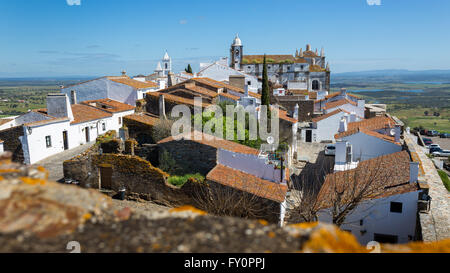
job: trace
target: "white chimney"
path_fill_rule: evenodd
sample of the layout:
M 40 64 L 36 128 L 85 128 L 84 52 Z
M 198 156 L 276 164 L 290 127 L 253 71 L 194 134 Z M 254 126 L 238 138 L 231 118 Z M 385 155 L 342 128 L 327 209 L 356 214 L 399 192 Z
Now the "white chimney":
M 350 117 L 350 122 L 356 122 L 356 113 L 355 112 L 351 112 Z
M 395 142 L 400 142 L 401 129 L 401 125 L 395 125 L 395 133 L 394 138 L 395 136 Z
M 56 94 L 48 94 L 47 97 L 47 114 L 54 117 L 58 118 L 62 118 L 66 117 L 73 121 L 74 119 L 70 102 L 68 97 L 66 94 L 58 93 Z
M 364 109 L 365 107 L 365 100 L 358 100 L 357 103 L 357 107 L 361 109 Z
M 77 104 L 77 95 L 75 90 L 71 90 L 71 104 Z
M 349 123 L 350 119 L 348 114 L 346 112 L 343 117 L 344 118 L 345 118 L 347 125 Z
M 246 84 L 244 87 L 244 95 L 245 97 L 249 97 L 248 88 L 250 87 Z
M 297 120 L 298 120 L 299 114 L 299 106 L 297 103 L 294 109 L 294 110 L 293 118 Z
M 166 117 L 165 104 L 165 100 L 164 95 L 161 95 L 159 98 L 159 115 L 161 118 L 165 118 Z
M 342 133 L 347 131 L 347 122 L 345 118 L 344 117 L 340 120 L 339 127 L 339 133 Z
M 419 171 L 419 163 L 417 162 L 410 162 L 410 183 L 414 183 L 418 181 Z

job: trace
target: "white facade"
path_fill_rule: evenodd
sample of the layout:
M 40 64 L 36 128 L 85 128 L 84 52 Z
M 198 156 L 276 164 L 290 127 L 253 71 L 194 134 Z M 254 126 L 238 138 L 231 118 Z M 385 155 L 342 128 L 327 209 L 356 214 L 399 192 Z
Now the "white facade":
M 414 237 L 416 233 L 416 224 L 418 195 L 418 191 L 407 193 L 366 201 L 357 206 L 346 218 L 345 222 L 340 228 L 343 230 L 351 232 L 358 240 L 362 244 L 364 245 L 371 241 L 375 241 L 375 234 L 393 236 L 397 236 L 397 242 L 402 244 L 410 242 Z M 330 223 L 332 222 L 331 213 L 327 210 L 323 210 L 319 212 L 319 221 Z M 395 212 L 391 211 L 391 202 L 402 203 L 402 212 Z
M 345 114 L 345 112 L 340 111 L 342 112 L 336 113 L 336 114 L 322 120 L 313 123 L 313 127 L 316 129 L 312 131 L 313 137 L 313 142 L 332 141 L 334 142 L 335 138 L 334 137 L 338 132 L 339 127 L 339 123 L 342 118 Z
M 136 100 L 143 98 L 143 93 L 152 92 L 160 89 L 156 87 L 139 89 L 132 86 L 112 81 L 109 77 L 103 77 L 97 79 L 74 85 L 66 87 L 61 89 L 61 92 L 66 94 L 70 98 L 72 90 L 76 92 L 77 101 L 85 101 L 103 99 L 107 98 L 131 105 L 135 107 Z
M 350 103 L 347 103 L 336 107 L 330 108 L 324 110 L 324 114 L 330 113 L 339 109 L 343 110 L 350 113 L 354 112 L 360 118 L 364 118 L 365 110 L 365 104 L 364 100 L 358 100 L 357 104 L 356 106 Z
M 374 158 L 384 155 L 391 154 L 397 152 L 402 151 L 402 146 L 379 138 L 374 136 L 368 135 L 362 132 L 359 132 L 352 135 L 341 138 L 341 140 L 345 141 L 352 146 L 352 156 L 354 161 L 363 161 Z
M 197 73 L 196 77 L 206 78 L 210 78 L 217 81 L 228 81 L 230 76 L 245 76 L 245 84 L 248 85 L 249 91 L 257 93 L 258 89 L 262 87 L 262 84 L 258 82 L 258 79 L 254 76 L 244 73 L 228 66 L 220 61 L 210 64 L 203 64 L 203 68 Z

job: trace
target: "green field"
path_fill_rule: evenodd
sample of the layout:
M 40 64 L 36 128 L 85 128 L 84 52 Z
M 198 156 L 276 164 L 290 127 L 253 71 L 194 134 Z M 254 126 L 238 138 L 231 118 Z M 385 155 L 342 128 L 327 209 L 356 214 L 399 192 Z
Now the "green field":
M 26 112 L 30 109 L 34 109 L 45 108 L 45 98 L 48 93 L 52 93 L 59 92 L 59 88 L 55 86 L 4 86 L 0 88 L 0 114 L 2 117 L 9 116 L 18 115 Z
M 354 93 L 366 100 L 366 103 L 378 103 L 387 104 L 389 113 L 401 119 L 408 126 L 412 128 L 423 126 L 422 127 L 429 130 L 436 130 L 440 132 L 450 132 L 450 84 L 411 83 L 388 83 L 377 81 L 373 81 L 363 82 L 352 79 L 343 81 L 332 85 L 332 91 L 337 91 L 341 88 L 347 88 L 348 91 L 355 90 L 384 90 L 375 92 L 360 92 Z M 423 90 L 423 92 L 408 92 L 411 90 Z M 434 116 L 435 111 L 440 116 Z M 425 115 L 425 111 L 428 111 L 428 115 Z

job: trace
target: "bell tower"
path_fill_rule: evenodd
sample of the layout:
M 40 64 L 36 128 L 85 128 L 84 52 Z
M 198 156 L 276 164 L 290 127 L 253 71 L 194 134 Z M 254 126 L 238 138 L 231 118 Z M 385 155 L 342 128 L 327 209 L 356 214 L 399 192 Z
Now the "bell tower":
M 243 55 L 243 46 L 241 41 L 238 35 L 237 34 L 231 46 L 230 55 L 230 67 L 235 68 L 233 69 L 240 70 L 241 68 L 242 61 Z

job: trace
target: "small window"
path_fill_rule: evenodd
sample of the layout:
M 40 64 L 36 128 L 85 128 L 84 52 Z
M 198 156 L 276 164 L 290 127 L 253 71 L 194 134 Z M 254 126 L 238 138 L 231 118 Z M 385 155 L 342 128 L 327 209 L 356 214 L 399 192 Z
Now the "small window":
M 122 117 L 119 117 L 118 119 L 119 125 L 122 124 Z
M 51 138 L 51 136 L 47 136 L 45 137 L 46 143 L 46 147 L 48 148 L 52 147 Z
M 290 66 L 289 67 L 288 65 L 287 70 L 290 70 Z
M 402 203 L 398 202 L 391 202 L 390 205 L 390 212 L 398 213 L 402 213 Z
M 102 127 L 103 131 L 106 131 L 106 123 L 102 123 Z
M 249 81 L 248 80 L 247 85 L 251 85 L 251 81 Z

